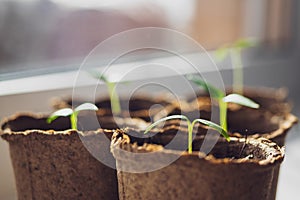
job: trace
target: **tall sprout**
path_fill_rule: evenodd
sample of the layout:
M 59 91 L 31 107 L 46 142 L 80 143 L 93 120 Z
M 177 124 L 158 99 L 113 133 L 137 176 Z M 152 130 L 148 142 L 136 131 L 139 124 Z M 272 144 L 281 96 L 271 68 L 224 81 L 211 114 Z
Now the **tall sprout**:
M 249 38 L 245 38 L 247 39 L 240 39 L 231 44 L 227 44 L 217 49 L 215 54 L 217 59 L 221 61 L 225 59 L 228 55 L 230 56 L 233 69 L 233 93 L 241 94 L 242 96 L 243 92 L 244 77 L 243 70 L 242 53 L 241 53 L 244 49 L 252 47 L 256 45 L 256 42 Z
M 111 105 L 111 109 L 113 114 L 118 115 L 121 113 L 121 107 L 119 97 L 117 93 L 115 87 L 116 89 L 116 83 L 114 82 L 109 81 L 107 77 L 100 73 L 95 71 L 90 71 L 89 74 L 93 77 L 102 81 L 106 84 L 109 93 Z

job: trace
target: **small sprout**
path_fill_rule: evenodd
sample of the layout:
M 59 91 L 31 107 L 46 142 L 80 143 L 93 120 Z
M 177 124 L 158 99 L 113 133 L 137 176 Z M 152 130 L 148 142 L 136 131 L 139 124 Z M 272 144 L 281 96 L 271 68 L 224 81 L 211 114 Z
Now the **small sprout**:
M 253 47 L 258 43 L 253 40 L 254 39 L 248 38 L 244 38 L 236 41 L 232 44 L 228 44 L 224 45 L 215 51 L 215 56 L 218 60 L 222 61 L 223 60 L 228 56 L 226 55 L 230 55 L 231 60 L 233 68 L 233 91 L 234 93 L 243 94 L 243 69 L 241 52 L 242 50 L 248 48 Z
M 121 113 L 121 109 L 119 97 L 115 90 L 116 84 L 115 82 L 111 82 L 102 74 L 96 71 L 90 71 L 89 74 L 95 78 L 100 80 L 103 81 L 106 85 L 109 93 L 111 104 L 112 113 L 117 115 Z
M 195 120 L 191 122 L 186 116 L 182 115 L 173 115 L 161 119 L 155 122 L 146 128 L 144 134 L 148 133 L 149 131 L 159 124 L 165 121 L 174 119 L 178 119 L 187 121 L 188 127 L 188 153 L 192 153 L 192 134 L 195 123 L 200 123 L 204 125 L 208 126 L 217 131 L 222 135 L 223 135 L 229 143 L 230 139 L 230 138 L 226 130 L 223 129 L 223 128 L 216 124 L 210 121 L 202 119 L 195 119 Z
M 190 75 L 186 77 L 197 85 L 204 88 L 206 92 L 207 92 L 217 101 L 219 105 L 220 115 L 220 124 L 223 129 L 227 131 L 227 103 L 233 103 L 252 108 L 259 108 L 259 105 L 250 99 L 238 94 L 230 94 L 226 96 L 226 94 L 222 91 L 207 83 L 201 79 L 191 75 Z
M 58 110 L 51 114 L 47 119 L 47 123 L 50 123 L 59 117 L 63 117 L 70 116 L 71 128 L 77 130 L 77 117 L 80 111 L 87 110 L 94 110 L 94 111 L 98 110 L 97 106 L 93 105 L 95 104 L 88 103 L 84 103 L 80 105 L 73 110 L 70 108 L 66 108 Z

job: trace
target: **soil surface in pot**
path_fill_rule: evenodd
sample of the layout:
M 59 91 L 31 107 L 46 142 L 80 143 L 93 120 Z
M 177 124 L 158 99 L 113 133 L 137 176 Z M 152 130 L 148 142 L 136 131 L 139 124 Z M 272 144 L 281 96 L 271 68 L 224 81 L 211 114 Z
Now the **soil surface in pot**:
M 109 116 L 104 115 L 104 116 L 92 113 L 92 115 L 88 113 L 90 111 L 85 111 L 81 113 L 80 112 L 78 119 L 78 129 L 83 131 L 88 130 L 95 130 L 99 128 L 106 129 L 111 129 L 109 130 L 130 127 L 138 129 L 144 129 L 150 124 L 140 118 L 121 117 L 113 116 Z
M 83 111 L 79 113 L 77 122 L 78 130 L 83 131 L 87 131 L 100 129 L 108 129 L 112 130 L 113 129 L 124 128 L 128 126 L 138 129 L 144 129 L 149 125 L 144 120 L 136 118 L 123 118 L 107 116 L 101 116 L 97 115 L 92 111 Z M 60 117 L 50 123 L 47 123 L 47 119 L 48 115 L 39 115 L 22 113 L 16 115 L 17 120 L 9 120 L 5 123 L 4 123 L 2 128 L 5 129 L 7 125 L 11 130 L 16 131 L 21 131 L 37 129 L 38 130 L 48 130 L 63 131 L 71 128 L 70 117 Z
M 30 113 L 20 113 L 7 120 L 2 123 L 2 130 L 9 129 L 13 132 L 23 132 L 27 130 L 39 130 L 48 131 L 46 130 L 61 131 L 71 129 L 70 117 L 60 117 L 50 123 L 47 123 L 47 119 L 48 115 L 42 115 L 44 114 L 39 115 Z M 149 125 L 145 121 L 140 119 L 122 118 L 114 117 L 116 118 L 108 117 L 102 117 L 94 114 L 93 111 L 82 111 L 78 116 L 78 131 L 91 131 L 99 129 L 107 129 L 111 130 L 120 128 L 131 127 L 137 129 L 144 129 Z M 110 134 L 109 140 L 111 136 Z
M 129 99 L 123 98 L 120 99 L 121 108 L 122 112 L 119 116 L 120 117 L 140 118 L 146 121 L 151 121 L 154 115 L 163 109 L 164 106 L 171 104 L 171 100 L 166 96 L 161 96 L 155 97 L 144 95 L 136 96 Z M 96 100 L 95 104 L 100 110 L 96 113 L 101 116 L 112 116 L 113 114 L 111 110 L 111 103 L 109 98 L 104 99 Z M 57 109 L 69 107 L 75 107 L 85 102 L 82 100 L 76 100 L 72 101 L 72 99 L 67 100 L 57 99 L 53 101 L 53 108 Z

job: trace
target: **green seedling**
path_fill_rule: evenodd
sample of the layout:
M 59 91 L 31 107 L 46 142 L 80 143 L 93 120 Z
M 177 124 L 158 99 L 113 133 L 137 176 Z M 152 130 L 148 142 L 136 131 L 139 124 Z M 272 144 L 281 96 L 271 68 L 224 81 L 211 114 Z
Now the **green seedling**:
M 190 76 L 186 77 L 197 85 L 204 88 L 204 90 L 210 94 L 212 98 L 216 100 L 218 102 L 219 106 L 220 113 L 219 116 L 220 120 L 220 124 L 223 129 L 227 131 L 227 104 L 229 103 L 233 103 L 248 107 L 257 109 L 258 107 L 259 109 L 259 105 L 250 99 L 238 94 L 230 94 L 226 96 L 226 94 L 222 91 L 207 83 L 201 79 L 191 75 Z
M 70 116 L 71 128 L 77 130 L 77 118 L 80 111 L 88 110 L 92 110 L 94 111 L 98 110 L 97 106 L 93 105 L 95 104 L 87 103 L 83 103 L 74 109 L 74 110 L 70 108 L 64 108 L 56 111 L 50 115 L 47 119 L 47 123 L 50 123 L 59 117 L 65 117 Z
M 241 51 L 247 48 L 255 46 L 256 44 L 254 41 L 249 38 L 245 39 L 240 39 L 236 41 L 232 44 L 227 44 L 217 49 L 215 55 L 217 59 L 221 61 L 225 59 L 229 54 L 231 59 L 231 60 L 233 68 L 233 93 L 242 94 L 243 94 L 243 67 L 242 60 Z
M 109 93 L 111 105 L 112 113 L 116 115 L 117 115 L 121 113 L 121 109 L 119 97 L 115 90 L 116 84 L 115 82 L 111 82 L 102 74 L 97 73 L 99 72 L 94 71 L 90 71 L 89 74 L 95 78 L 100 80 L 104 82 L 106 85 Z
M 147 133 L 156 126 L 161 123 L 168 120 L 177 119 L 183 120 L 187 121 L 188 127 L 188 153 L 192 154 L 192 136 L 193 128 L 196 123 L 199 123 L 207 126 L 217 131 L 222 135 L 223 135 L 229 143 L 230 139 L 230 138 L 226 130 L 225 130 L 220 126 L 210 121 L 202 119 L 195 119 L 195 120 L 191 122 L 186 116 L 182 115 L 174 115 L 170 116 L 160 119 L 149 126 L 146 129 L 144 133 L 146 134 Z

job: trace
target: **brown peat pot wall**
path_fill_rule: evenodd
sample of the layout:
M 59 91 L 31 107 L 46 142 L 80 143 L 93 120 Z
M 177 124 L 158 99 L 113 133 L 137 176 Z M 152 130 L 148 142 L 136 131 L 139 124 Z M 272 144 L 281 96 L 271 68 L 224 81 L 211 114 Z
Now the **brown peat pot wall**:
M 231 142 L 226 142 L 221 138 L 210 153 L 207 155 L 195 150 L 192 154 L 163 147 L 166 143 L 162 140 L 160 145 L 155 143 L 142 143 L 142 139 L 138 139 L 132 136 L 132 132 L 118 130 L 114 133 L 111 145 L 111 150 L 116 160 L 118 173 L 119 193 L 120 200 L 133 199 L 202 199 L 225 200 L 239 199 L 242 200 L 264 199 L 266 200 L 275 199 L 276 186 L 273 185 L 273 180 L 276 175 L 276 171 L 283 160 L 284 154 L 283 150 L 274 143 L 266 139 L 261 138 L 257 139 L 231 138 Z M 173 159 L 174 161 L 162 168 L 155 170 L 143 171 L 143 169 L 152 169 L 148 167 Z M 193 146 L 194 149 L 199 149 L 203 141 L 202 137 L 196 137 Z M 141 159 L 146 154 L 147 159 Z
M 4 121 L 1 127 L 1 137 L 9 143 L 10 153 L 15 176 L 18 199 L 22 200 L 33 199 L 54 199 L 58 200 L 73 199 L 118 199 L 116 170 L 103 164 L 95 158 L 90 153 L 83 144 L 81 138 L 83 138 L 90 147 L 93 146 L 93 151 L 103 154 L 110 154 L 109 147 L 111 142 L 109 142 L 113 132 L 109 130 L 98 129 L 97 131 L 85 131 L 85 132 L 70 130 L 70 123 L 68 118 L 58 118 L 50 124 L 46 124 L 46 119 L 44 115 L 23 114 L 18 114 Z M 100 135 L 105 135 L 108 139 L 105 141 L 99 138 Z
M 240 137 L 245 137 L 246 135 L 249 137 L 256 138 L 263 137 L 271 140 L 276 143 L 280 146 L 284 146 L 286 137 L 289 131 L 298 121 L 297 117 L 291 114 L 287 114 L 284 116 L 273 115 L 269 113 L 265 112 L 254 112 L 251 110 L 244 110 L 244 112 L 228 112 L 228 128 L 235 136 Z
M 283 115 L 287 114 L 291 112 L 292 107 L 291 103 L 287 100 L 288 90 L 285 88 L 279 88 L 279 89 L 263 87 L 246 87 L 245 86 L 243 95 L 251 99 L 259 104 L 262 110 L 268 111 L 276 115 Z M 228 89 L 226 90 L 227 94 L 228 94 L 232 93 L 232 89 Z M 248 109 L 250 108 L 243 107 L 243 109 Z

